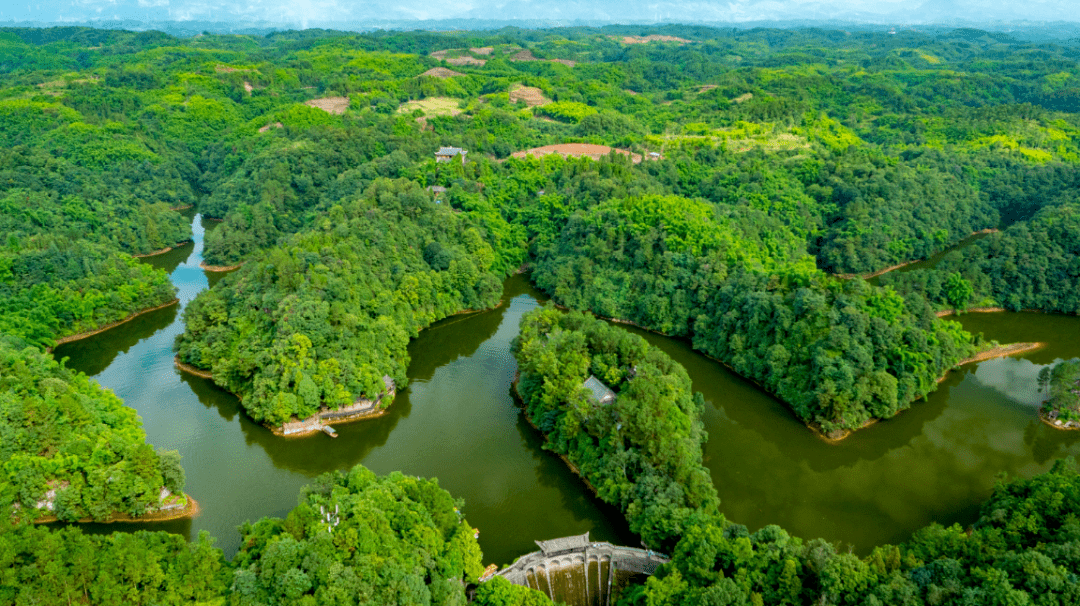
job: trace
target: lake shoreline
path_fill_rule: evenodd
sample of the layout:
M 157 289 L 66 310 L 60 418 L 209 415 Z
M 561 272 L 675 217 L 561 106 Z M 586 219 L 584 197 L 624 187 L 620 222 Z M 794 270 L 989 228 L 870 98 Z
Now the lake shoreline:
M 928 257 L 908 261 L 871 272 L 857 273 L 830 274 L 835 277 L 846 280 L 857 278 L 868 280 L 917 263 L 925 261 L 937 254 L 948 251 L 949 248 L 956 247 L 964 241 L 974 236 L 995 233 L 1001 231 L 996 228 L 989 228 L 972 232 L 944 250 L 933 254 Z
M 382 407 L 377 407 L 385 393 L 380 395 L 375 408 L 367 406 L 350 414 L 346 411 L 344 415 L 339 417 L 329 416 L 322 416 L 342 414 L 342 409 L 322 409 L 313 415 L 303 419 L 296 418 L 282 425 L 273 425 L 263 422 L 258 423 L 270 430 L 275 436 L 287 438 L 304 438 L 323 432 L 322 426 L 342 425 L 359 421 L 377 418 L 386 414 L 392 402 Z M 214 380 L 213 373 L 180 361 L 179 356 L 174 355 L 174 366 L 181 371 L 210 381 Z M 458 311 L 444 319 L 464 315 L 470 315 L 495 310 L 503 304 L 505 300 L 501 299 L 493 307 L 482 309 L 469 309 Z M 311 425 L 297 431 L 287 431 L 286 425 Z M 242 397 L 238 394 L 225 390 L 241 401 Z M 392 397 L 396 395 L 396 389 L 389 393 Z M 223 388 L 215 382 L 216 386 Z M 354 403 L 350 407 L 358 405 Z
M 205 271 L 214 272 L 229 272 L 238 269 L 244 265 L 244 261 L 236 265 L 228 266 L 209 265 L 204 261 L 200 261 L 199 267 Z
M 155 311 L 166 308 L 179 303 L 179 298 L 173 298 L 173 299 L 161 305 L 148 308 L 135 312 L 123 319 L 113 322 L 94 330 L 58 338 L 53 346 L 46 349 L 50 354 L 55 348 L 65 344 L 77 341 L 99 334 L 128 322 L 142 315 Z
M 549 443 L 548 437 L 533 421 L 526 412 L 524 400 L 518 389 L 518 384 L 520 376 L 520 372 L 516 372 L 512 383 L 514 399 L 521 404 L 521 414 L 526 421 L 543 439 L 545 444 Z M 600 496 L 598 491 L 584 475 L 576 464 L 570 461 L 565 455 L 557 453 L 546 448 L 545 450 L 561 459 L 567 466 L 583 483 L 592 493 L 600 501 L 604 502 Z
M 182 508 L 170 510 L 157 510 L 138 516 L 118 512 L 114 512 L 104 520 L 98 520 L 91 518 L 81 518 L 76 521 L 81 524 L 92 523 L 99 523 L 108 524 L 120 522 L 127 523 L 152 523 L 194 518 L 201 514 L 201 508 L 196 500 L 186 493 L 183 493 L 187 504 Z M 60 521 L 56 515 L 47 515 L 33 520 L 33 524 L 48 524 Z
M 193 242 L 193 241 L 189 239 L 161 249 L 147 253 L 139 254 L 133 254 L 132 257 L 137 258 L 147 258 L 164 254 Z

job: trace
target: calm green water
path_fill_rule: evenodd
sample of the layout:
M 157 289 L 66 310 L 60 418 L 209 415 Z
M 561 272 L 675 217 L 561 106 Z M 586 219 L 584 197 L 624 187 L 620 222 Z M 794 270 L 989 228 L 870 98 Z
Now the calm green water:
M 69 357 L 69 366 L 93 375 L 103 385 L 112 389 L 141 415 L 150 442 L 158 447 L 180 450 L 187 475 L 187 491 L 201 504 L 202 514 L 193 520 L 151 524 L 88 525 L 94 531 L 147 528 L 167 530 L 193 536 L 208 529 L 230 556 L 239 546 L 238 524 L 265 516 L 284 516 L 295 505 L 300 488 L 318 474 L 362 463 L 380 474 L 398 470 L 407 474 L 438 478 L 441 486 L 465 500 L 467 520 L 481 531 L 479 540 L 487 562 L 508 563 L 521 554 L 537 550 L 533 540 L 590 532 L 595 539 L 637 545 L 619 514 L 593 498 L 559 459 L 542 450 L 540 437 L 524 421 L 511 396 L 510 385 L 517 368 L 509 349 L 522 314 L 536 306 L 536 295 L 523 278 L 507 281 L 503 305 L 490 312 L 451 318 L 423 332 L 410 346 L 409 386 L 398 395 L 387 416 L 338 427 L 337 440 L 321 434 L 303 439 L 279 438 L 244 415 L 236 398 L 205 380 L 178 372 L 173 365 L 172 342 L 183 327 L 177 307 L 153 312 L 100 335 L 56 349 L 56 357 Z M 203 231 L 195 221 L 195 243 L 147 261 L 170 271 L 183 306 L 208 285 L 206 273 L 198 268 Z
M 171 343 L 182 328 L 177 308 L 158 311 L 103 334 L 57 349 L 71 366 L 93 375 L 140 412 L 151 444 L 182 451 L 190 492 L 202 505 L 202 515 L 192 521 L 147 525 L 114 525 L 92 529 L 159 528 L 192 535 L 206 528 L 230 554 L 238 547 L 238 524 L 267 515 L 283 516 L 294 505 L 299 488 L 317 474 L 362 463 L 380 473 L 394 471 L 439 478 L 441 486 L 465 499 L 468 521 L 479 529 L 486 562 L 506 563 L 536 547 L 531 541 L 589 531 L 597 539 L 636 546 L 619 514 L 595 500 L 561 462 L 541 449 L 539 438 L 523 420 L 509 393 L 515 365 L 508 349 L 522 314 L 544 299 L 519 275 L 506 281 L 503 306 L 493 311 L 447 320 L 427 330 L 411 345 L 410 383 L 384 417 L 339 427 L 340 438 L 280 439 L 242 414 L 236 399 L 207 381 L 179 373 L 173 368 Z M 705 421 L 710 437 L 704 454 L 728 518 L 754 528 L 777 523 L 793 534 L 851 544 L 862 554 L 878 543 L 904 541 L 912 531 L 933 521 L 971 523 L 999 473 L 1028 477 L 1047 469 L 1055 457 L 1080 454 L 1080 432 L 1060 432 L 1037 421 L 1036 375 L 1043 364 L 1080 355 L 1080 318 L 1037 314 L 969 314 L 960 319 L 967 329 L 1001 341 L 1047 341 L 1050 347 L 1025 356 L 988 361 L 951 374 L 938 391 L 898 417 L 859 432 L 837 446 L 819 441 L 780 403 L 680 341 L 638 331 L 685 366 L 707 401 Z M 171 271 L 184 305 L 208 283 L 198 266 L 202 233 L 196 220 L 196 244 L 147 261 Z

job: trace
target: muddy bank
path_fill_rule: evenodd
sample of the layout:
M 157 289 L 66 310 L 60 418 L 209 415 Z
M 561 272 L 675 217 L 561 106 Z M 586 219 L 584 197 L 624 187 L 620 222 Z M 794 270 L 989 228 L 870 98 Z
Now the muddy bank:
M 244 263 L 242 262 L 236 265 L 228 266 L 209 265 L 204 262 L 200 262 L 199 267 L 205 271 L 216 272 L 227 272 L 235 270 L 241 267 Z
M 83 518 L 76 521 L 80 523 L 104 523 L 127 522 L 161 522 L 193 518 L 199 515 L 200 509 L 198 502 L 185 492 L 186 505 L 181 508 L 149 512 L 140 516 L 134 516 L 124 513 L 115 512 L 106 519 L 102 520 L 96 520 L 92 518 Z M 49 515 L 34 519 L 34 524 L 45 524 L 60 521 L 55 515 Z
M 189 244 L 193 241 L 187 240 L 165 248 L 142 254 L 133 254 L 132 257 L 137 258 L 145 258 L 164 254 L 182 246 Z
M 51 353 L 55 347 L 72 342 L 87 338 L 123 324 L 132 320 L 144 314 L 171 306 L 179 302 L 179 298 L 175 298 L 170 301 L 161 305 L 138 311 L 130 315 L 123 319 L 107 324 L 97 329 L 63 337 L 56 339 L 54 346 L 46 349 Z
M 976 307 L 964 310 L 964 313 L 988 313 L 1003 312 L 1008 311 L 1004 308 L 1000 307 Z M 957 313 L 955 309 L 950 310 L 943 310 L 936 312 L 937 318 L 946 317 Z M 1035 311 L 1033 310 L 1023 310 L 1026 311 Z
M 1064 422 L 1059 419 L 1052 420 L 1048 418 L 1045 408 L 1040 407 L 1037 414 L 1041 422 L 1055 429 L 1063 431 L 1080 431 L 1080 424 L 1074 421 Z

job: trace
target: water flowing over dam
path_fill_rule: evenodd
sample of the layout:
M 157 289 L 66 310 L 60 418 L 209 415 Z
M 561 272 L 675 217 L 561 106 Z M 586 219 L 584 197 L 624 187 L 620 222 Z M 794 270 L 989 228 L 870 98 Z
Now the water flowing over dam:
M 487 577 L 499 575 L 515 584 L 529 587 L 547 594 L 552 600 L 576 606 L 606 606 L 615 602 L 623 589 L 635 578 L 652 575 L 658 566 L 669 561 L 668 557 L 650 550 L 614 545 L 607 542 L 591 542 L 588 531 L 581 535 L 536 542 L 541 550 L 522 556 L 509 566 Z

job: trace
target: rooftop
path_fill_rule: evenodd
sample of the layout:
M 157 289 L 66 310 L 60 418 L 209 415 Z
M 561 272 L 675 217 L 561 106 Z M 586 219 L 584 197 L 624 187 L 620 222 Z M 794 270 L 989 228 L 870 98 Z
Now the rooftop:
M 614 392 L 600 381 L 595 376 L 591 375 L 582 385 L 589 390 L 598 402 L 605 404 L 612 402 L 616 396 Z
M 589 543 L 589 532 L 580 535 L 558 538 L 545 541 L 535 541 L 545 556 L 566 551 L 585 548 Z
M 451 156 L 468 153 L 461 148 L 455 147 L 440 147 L 440 149 L 434 154 L 440 156 Z

